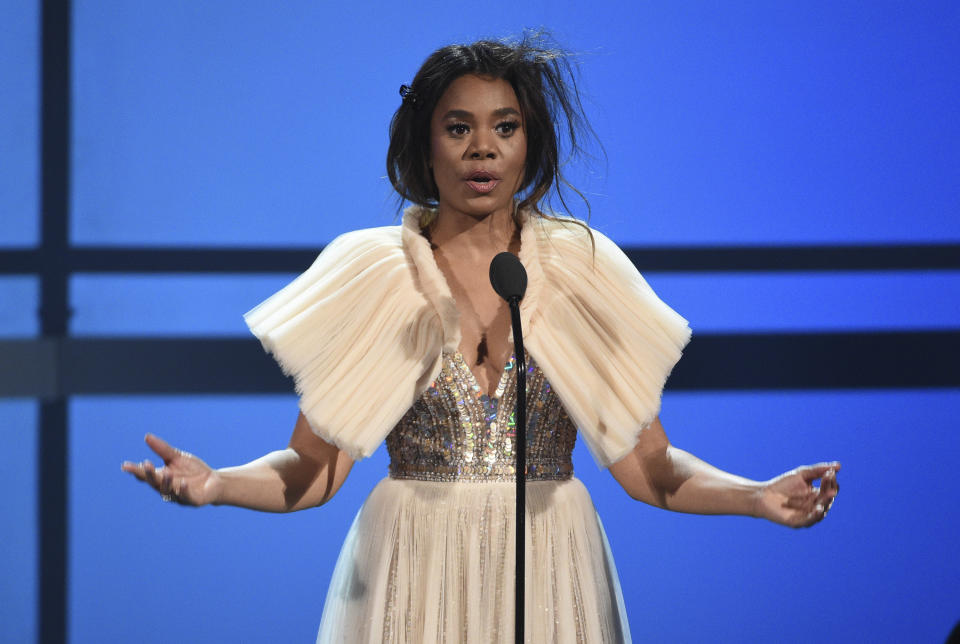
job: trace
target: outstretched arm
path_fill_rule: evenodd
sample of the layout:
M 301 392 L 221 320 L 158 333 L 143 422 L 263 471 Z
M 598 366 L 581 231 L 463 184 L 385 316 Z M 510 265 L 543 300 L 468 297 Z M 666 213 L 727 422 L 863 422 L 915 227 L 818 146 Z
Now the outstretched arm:
M 186 505 L 230 505 L 271 512 L 288 512 L 321 505 L 330 499 L 342 485 L 354 462 L 348 455 L 315 435 L 300 413 L 287 449 L 272 452 L 245 465 L 214 470 L 197 457 L 173 447 L 158 437 L 148 434 L 145 441 L 165 462 L 159 469 L 148 460 L 138 463 L 124 462 L 122 469 L 150 485 L 167 499 Z
M 823 519 L 833 502 L 838 490 L 836 474 L 841 465 L 836 462 L 800 467 L 767 481 L 755 481 L 725 472 L 670 444 L 658 417 L 642 431 L 634 451 L 610 467 L 610 472 L 631 497 L 655 506 L 675 511 L 702 514 L 734 514 L 765 518 L 780 524 L 795 527 L 807 527 Z M 822 482 L 818 488 L 812 485 L 818 478 Z

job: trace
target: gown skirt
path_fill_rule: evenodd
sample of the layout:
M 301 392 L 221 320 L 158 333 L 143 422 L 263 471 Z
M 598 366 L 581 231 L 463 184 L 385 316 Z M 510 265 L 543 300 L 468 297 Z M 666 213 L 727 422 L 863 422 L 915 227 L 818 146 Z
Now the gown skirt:
M 317 642 L 407 643 L 411 644 L 454 643 L 486 644 L 514 642 L 515 481 L 430 481 L 387 477 L 378 483 L 355 517 L 339 556 L 325 602 Z M 573 476 L 566 480 L 527 481 L 526 531 L 525 641 L 532 643 L 600 643 L 631 641 L 618 577 L 604 530 L 585 486 Z

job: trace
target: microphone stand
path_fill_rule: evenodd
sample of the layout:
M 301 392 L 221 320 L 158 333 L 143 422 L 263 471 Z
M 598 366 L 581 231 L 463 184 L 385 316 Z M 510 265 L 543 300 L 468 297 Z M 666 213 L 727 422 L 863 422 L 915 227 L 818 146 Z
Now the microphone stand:
M 525 500 L 526 464 L 526 366 L 519 307 L 520 296 L 512 296 L 509 301 L 515 348 L 516 380 L 515 442 L 516 458 L 516 547 L 515 602 L 515 644 L 522 644 L 524 640 L 525 574 Z
M 527 285 L 526 271 L 517 257 L 508 252 L 501 252 L 490 263 L 490 278 L 492 287 L 509 305 L 514 339 L 516 378 L 515 442 L 516 464 L 515 472 L 516 494 L 515 543 L 516 547 L 515 590 L 515 644 L 524 644 L 525 583 L 525 495 L 526 473 L 526 364 L 519 304 L 524 295 Z

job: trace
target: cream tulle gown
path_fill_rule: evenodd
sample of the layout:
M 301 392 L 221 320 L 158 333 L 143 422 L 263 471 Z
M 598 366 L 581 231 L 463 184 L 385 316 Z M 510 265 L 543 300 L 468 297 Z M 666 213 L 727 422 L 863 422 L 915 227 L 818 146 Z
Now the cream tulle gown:
M 414 205 L 406 210 L 402 225 L 354 231 L 332 241 L 307 271 L 244 316 L 251 329 L 296 384 L 301 410 L 316 433 L 357 460 L 370 456 L 386 438 L 391 458 L 390 476 L 376 487 L 357 516 L 344 545 L 328 594 L 318 640 L 324 642 L 494 643 L 513 640 L 514 534 L 513 428 L 514 373 L 509 362 L 493 397 L 483 395 L 459 353 L 459 311 L 420 226 L 426 211 Z M 688 322 L 659 299 L 625 254 L 608 237 L 565 220 L 522 213 L 520 258 L 530 279 L 520 309 L 530 368 L 527 507 L 526 632 L 527 642 L 616 642 L 629 640 L 616 573 L 599 519 L 583 485 L 572 476 L 571 454 L 578 432 L 601 467 L 607 467 L 633 450 L 639 433 L 658 415 L 663 385 L 690 338 Z
M 516 376 L 513 359 L 507 364 L 494 396 L 483 394 L 459 353 L 444 353 L 441 373 L 386 439 L 390 457 L 390 475 L 376 486 L 356 517 L 340 553 L 325 605 L 317 642 L 492 643 L 514 641 L 515 487 L 514 456 Z M 622 642 L 631 641 L 617 575 L 601 523 L 583 483 L 573 477 L 571 457 L 577 431 L 541 371 L 528 357 L 528 477 L 526 511 L 526 642 Z

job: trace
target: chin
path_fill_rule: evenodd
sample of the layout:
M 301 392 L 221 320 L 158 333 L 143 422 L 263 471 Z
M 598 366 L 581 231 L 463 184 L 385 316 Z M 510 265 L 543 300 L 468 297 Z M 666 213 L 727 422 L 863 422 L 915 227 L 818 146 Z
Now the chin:
M 504 210 L 511 212 L 513 207 L 513 200 L 505 201 L 501 199 L 493 199 L 486 196 L 482 197 L 469 199 L 465 205 L 463 212 L 476 216 L 487 216 L 499 211 Z
M 441 201 L 437 206 L 442 210 L 448 210 L 454 212 L 458 212 L 475 219 L 484 219 L 497 212 L 502 211 L 512 214 L 513 206 L 513 199 L 506 199 L 493 195 L 465 195 L 455 200 Z

